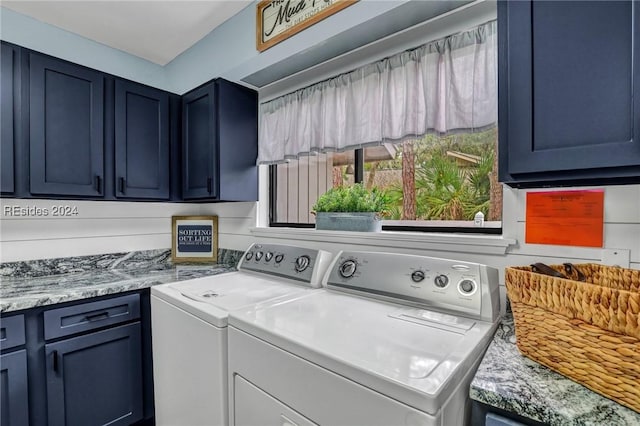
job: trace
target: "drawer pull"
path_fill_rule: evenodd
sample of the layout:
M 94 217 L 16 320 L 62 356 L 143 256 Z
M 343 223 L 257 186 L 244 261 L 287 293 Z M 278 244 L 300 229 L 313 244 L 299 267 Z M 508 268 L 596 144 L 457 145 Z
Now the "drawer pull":
M 52 354 L 53 356 L 53 370 L 54 372 L 58 372 L 59 367 L 58 352 L 57 350 L 54 350 Z
M 100 313 L 89 315 L 86 316 L 85 319 L 90 322 L 101 320 L 109 318 L 109 312 L 102 312 Z

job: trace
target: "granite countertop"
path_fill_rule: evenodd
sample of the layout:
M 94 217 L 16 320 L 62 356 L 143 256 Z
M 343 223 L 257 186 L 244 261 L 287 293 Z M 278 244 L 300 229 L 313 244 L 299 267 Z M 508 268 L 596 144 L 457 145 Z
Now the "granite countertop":
M 553 425 L 616 426 L 640 426 L 640 414 L 633 411 L 588 389 L 577 383 L 521 355 L 516 346 L 513 318 L 509 313 L 503 320 L 484 356 L 470 387 L 470 395 L 471 399 L 541 422 Z
M 5 263 L 0 265 L 0 313 L 4 313 L 65 302 L 141 289 L 160 284 L 186 280 L 228 272 L 236 270 L 236 264 L 243 252 L 231 251 L 221 251 L 217 264 L 185 264 L 173 265 L 170 260 L 170 250 L 152 250 L 150 251 L 34 261 Z

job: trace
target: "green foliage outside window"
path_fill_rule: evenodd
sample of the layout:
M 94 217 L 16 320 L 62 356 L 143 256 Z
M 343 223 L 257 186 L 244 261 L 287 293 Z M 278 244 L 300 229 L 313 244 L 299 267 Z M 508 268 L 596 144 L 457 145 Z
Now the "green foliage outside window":
M 429 135 L 421 140 L 413 142 L 415 174 L 416 220 L 472 220 L 477 212 L 481 210 L 487 218 L 490 207 L 490 196 L 491 190 L 490 175 L 494 170 L 495 149 L 497 134 L 497 128 L 482 132 L 450 135 L 442 137 L 437 135 Z M 399 174 L 397 180 L 382 189 L 389 200 L 386 219 L 403 219 L 403 193 L 402 156 L 400 151 L 395 159 L 365 164 L 365 172 L 376 173 L 395 170 Z M 463 165 L 450 155 L 451 151 L 480 157 L 476 164 Z

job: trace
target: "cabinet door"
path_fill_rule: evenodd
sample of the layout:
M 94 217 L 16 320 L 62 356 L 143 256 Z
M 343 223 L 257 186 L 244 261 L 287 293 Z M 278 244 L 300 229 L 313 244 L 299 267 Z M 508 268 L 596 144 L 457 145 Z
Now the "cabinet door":
M 560 180 L 638 176 L 640 169 L 640 41 L 640 3 L 632 1 L 519 1 L 499 3 L 500 83 L 500 174 L 503 181 Z
M 14 89 L 14 49 L 10 46 L 3 43 L 0 47 L 0 121 L 0 162 L 0 192 L 9 194 L 14 192 L 14 118 L 13 113 Z
M 219 198 L 225 201 L 258 201 L 258 182 L 256 161 L 258 152 L 258 101 L 257 92 L 222 79 L 217 79 L 218 111 Z
M 103 75 L 96 71 L 62 61 L 32 53 L 30 57 L 30 93 L 29 97 L 30 137 L 30 188 L 32 194 L 66 195 L 73 196 L 103 196 L 103 151 L 104 147 L 103 126 Z
M 215 117 L 215 86 L 212 82 L 183 96 L 182 100 L 183 128 L 183 199 L 216 198 L 218 194 L 217 137 L 217 121 Z
M 115 84 L 115 179 L 116 197 L 121 198 L 136 198 L 169 199 L 169 96 L 166 92 L 130 82 L 117 80 Z
M 26 426 L 29 424 L 28 417 L 28 398 L 27 375 L 27 357 L 25 349 L 18 351 L 6 354 L 0 356 L 0 398 L 1 402 L 0 409 L 1 426 Z
M 77 426 L 92 425 L 127 425 L 142 419 L 142 409 L 141 338 L 140 323 L 131 324 L 45 345 L 47 377 L 48 424 L 52 426 L 57 425 Z

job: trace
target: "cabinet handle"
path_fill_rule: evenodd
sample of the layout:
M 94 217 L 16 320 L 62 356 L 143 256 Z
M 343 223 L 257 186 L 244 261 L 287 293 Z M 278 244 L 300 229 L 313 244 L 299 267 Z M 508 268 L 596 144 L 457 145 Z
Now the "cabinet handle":
M 212 179 L 213 178 L 209 177 L 207 179 L 207 189 L 208 193 L 211 193 L 212 191 Z
M 101 193 L 102 184 L 102 180 L 101 176 L 95 176 L 95 188 L 98 193 Z
M 90 322 L 98 320 L 105 319 L 109 318 L 109 312 L 102 312 L 100 313 L 94 314 L 85 316 L 85 319 Z
M 52 354 L 53 356 L 53 368 L 54 372 L 58 372 L 59 367 L 58 352 L 57 350 L 54 350 Z
M 121 177 L 119 179 L 119 189 L 120 193 L 124 194 L 125 192 L 125 178 Z

